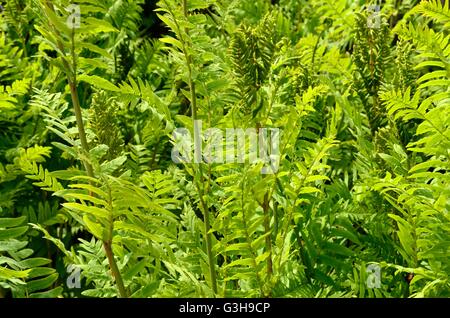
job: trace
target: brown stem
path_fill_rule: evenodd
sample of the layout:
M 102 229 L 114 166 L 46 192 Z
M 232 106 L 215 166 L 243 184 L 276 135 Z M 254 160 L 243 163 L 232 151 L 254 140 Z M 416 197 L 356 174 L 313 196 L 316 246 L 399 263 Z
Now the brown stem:
M 119 270 L 116 262 L 114 258 L 114 255 L 112 249 L 112 242 L 110 241 L 104 241 L 103 243 L 104 249 L 108 259 L 112 275 L 115 281 L 119 291 L 119 297 L 122 298 L 127 298 L 128 296 Z
M 72 65 L 70 65 L 68 60 L 63 55 L 61 58 L 68 78 L 68 82 L 70 89 L 72 102 L 76 120 L 82 150 L 87 156 L 89 153 L 89 147 L 86 136 L 78 94 L 77 87 L 76 69 L 75 38 L 75 31 L 72 27 L 71 38 L 71 51 Z M 120 297 L 127 297 L 127 295 L 120 272 L 116 263 L 112 249 L 112 239 L 107 240 L 102 242 L 107 256 L 112 274 L 118 288 Z M 82 158 L 82 161 L 85 167 L 88 176 L 94 179 L 94 174 L 93 169 L 88 159 Z M 64 46 L 57 36 L 57 46 L 61 52 L 65 52 Z M 53 5 L 51 1 L 47 0 L 46 4 L 50 9 L 54 11 Z M 54 25 L 49 22 L 54 32 L 59 36 L 59 32 Z M 110 233 L 112 234 L 113 219 L 110 219 L 111 225 Z
M 79 136 L 81 143 L 82 150 L 87 153 L 88 153 L 89 146 L 88 145 L 84 127 L 81 110 L 78 97 L 76 82 L 69 79 L 69 83 L 71 94 L 72 101 L 76 119 Z M 86 160 L 82 160 L 86 170 L 89 177 L 93 178 L 94 176 L 93 170 L 91 164 Z

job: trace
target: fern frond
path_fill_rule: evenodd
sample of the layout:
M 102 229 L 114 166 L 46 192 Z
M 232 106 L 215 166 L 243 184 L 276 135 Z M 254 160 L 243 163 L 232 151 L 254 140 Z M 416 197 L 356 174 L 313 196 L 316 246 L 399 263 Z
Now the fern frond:
M 448 0 L 443 1 L 439 0 L 423 0 L 413 11 L 419 13 L 424 16 L 433 18 L 436 22 L 444 24 L 444 28 L 450 27 L 450 5 Z
M 26 248 L 27 244 L 24 235 L 28 230 L 28 226 L 24 225 L 25 217 L 17 218 L 0 218 L 0 282 L 3 288 L 10 289 L 14 297 L 22 298 L 26 297 L 33 298 L 58 297 L 62 291 L 62 287 L 51 288 L 58 279 L 58 274 L 55 269 L 46 266 L 52 261 L 48 259 L 37 257 L 30 257 L 33 253 L 32 249 Z
M 413 119 L 418 119 L 423 122 L 417 128 L 416 135 L 423 135 L 420 140 L 409 145 L 410 150 L 433 154 L 438 153 L 448 156 L 446 149 L 450 146 L 450 119 L 446 116 L 441 116 L 448 112 L 450 108 L 448 101 L 450 97 L 447 93 L 440 94 L 431 98 L 426 99 L 420 103 L 420 98 L 421 90 L 417 91 L 411 99 L 410 87 L 404 94 L 400 92 L 387 92 L 381 95 L 381 98 L 384 102 L 389 114 L 396 119 L 400 118 L 405 121 Z M 435 105 L 433 99 L 440 101 Z

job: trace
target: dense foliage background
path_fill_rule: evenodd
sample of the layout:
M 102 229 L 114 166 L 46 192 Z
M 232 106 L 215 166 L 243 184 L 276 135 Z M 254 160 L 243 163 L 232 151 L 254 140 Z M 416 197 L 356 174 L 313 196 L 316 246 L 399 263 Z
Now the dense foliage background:
M 9 0 L 2 3 L 0 22 L 0 297 L 450 297 L 450 89 L 450 1 L 387 0 L 380 3 L 358 0 L 161 0 L 80 0 L 73 2 L 65 0 Z M 174 128 L 182 126 L 192 131 L 194 120 L 202 120 L 204 128 L 280 128 L 280 166 L 275 174 L 260 174 L 261 163 L 174 163 L 171 158 Z

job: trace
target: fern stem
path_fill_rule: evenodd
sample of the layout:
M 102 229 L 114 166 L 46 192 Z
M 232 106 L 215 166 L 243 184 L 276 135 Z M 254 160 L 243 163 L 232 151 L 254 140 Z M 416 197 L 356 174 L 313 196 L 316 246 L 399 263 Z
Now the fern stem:
M 72 68 L 64 56 L 62 56 L 62 61 L 67 73 L 69 88 L 70 86 L 71 97 L 77 125 L 82 151 L 88 154 L 89 152 L 89 147 L 87 141 L 78 94 L 77 88 L 76 69 L 75 38 L 75 29 L 72 27 L 71 38 L 71 48 Z M 112 245 L 112 239 L 103 242 L 104 247 L 112 274 L 119 290 L 120 297 L 127 297 L 122 278 L 119 270 L 114 258 L 114 256 L 111 245 Z M 94 179 L 94 174 L 92 166 L 86 159 L 81 159 L 84 165 L 88 176 Z M 57 45 L 61 52 L 65 52 L 63 43 L 58 38 Z M 49 0 L 46 3 L 49 8 L 54 11 L 53 3 Z M 58 36 L 59 33 L 55 26 L 51 24 L 54 31 Z M 111 228 L 113 223 L 111 219 Z M 111 230 L 111 236 L 112 234 L 112 228 Z
M 112 250 L 112 242 L 110 241 L 104 241 L 103 243 L 104 249 L 108 259 L 110 268 L 118 289 L 120 298 L 124 298 L 128 297 L 127 294 L 121 275 L 116 262 L 114 258 L 114 254 Z
M 72 46 L 71 51 L 73 67 L 73 74 L 72 79 L 69 79 L 69 83 L 76 120 L 82 149 L 87 155 L 89 152 L 89 147 L 87 141 L 82 115 L 81 108 L 78 96 L 76 73 L 76 57 L 75 52 L 74 29 L 72 29 Z M 117 286 L 121 298 L 126 298 L 127 296 L 122 277 L 115 260 L 113 251 L 112 250 L 112 239 L 102 242 L 108 259 L 110 269 Z M 94 173 L 91 164 L 84 159 L 83 162 L 89 177 L 94 178 Z M 112 229 L 114 220 L 110 219 L 110 225 L 111 227 L 110 232 L 112 237 Z
M 197 183 L 197 189 L 199 193 L 200 201 L 202 208 L 204 216 L 204 226 L 206 245 L 208 260 L 209 264 L 210 278 L 213 291 L 216 295 L 217 291 L 217 282 L 216 275 L 214 258 L 212 252 L 212 242 L 210 230 L 211 229 L 209 215 L 209 210 L 203 198 L 203 192 Z M 202 170 L 200 170 L 200 174 L 202 174 Z
M 82 149 L 84 152 L 88 153 L 88 145 L 84 127 L 82 116 L 81 109 L 78 96 L 76 82 L 69 80 L 69 83 L 73 107 L 75 114 L 78 131 Z M 94 177 L 93 169 L 90 163 L 85 160 L 82 160 L 86 170 L 88 177 Z
M 204 192 L 204 188 L 203 189 L 197 184 L 195 184 L 199 193 L 200 201 L 204 216 L 204 226 L 206 247 L 209 265 L 210 278 L 213 292 L 217 295 L 217 283 L 215 263 L 212 251 L 212 240 L 210 230 L 211 228 L 209 210 L 203 198 Z M 186 47 L 186 43 L 179 32 L 186 64 L 188 71 L 188 82 L 191 98 L 192 119 L 194 123 L 198 119 L 196 95 L 196 87 L 192 77 L 192 70 L 191 66 L 192 62 L 191 57 Z M 203 186 L 203 188 L 205 183 L 204 180 L 202 163 L 199 163 L 199 169 L 200 181 Z M 188 18 L 188 13 L 187 0 L 183 0 L 183 12 L 186 19 Z M 179 31 L 181 30 L 175 17 L 172 12 L 174 17 L 174 21 Z M 188 33 L 187 27 L 184 32 Z M 207 183 L 210 184 L 210 178 Z
M 113 212 L 111 209 L 109 216 L 109 232 L 107 236 L 103 241 L 103 245 L 108 259 L 110 269 L 115 282 L 118 289 L 120 298 L 128 298 L 127 292 L 124 285 L 122 277 L 115 260 L 114 255 L 112 248 L 113 233 L 114 225 L 114 221 Z M 111 189 L 107 181 L 108 180 L 104 180 L 108 188 L 108 204 L 111 208 L 113 204 L 112 201 Z
M 264 230 L 266 235 L 265 239 L 266 247 L 269 253 L 267 260 L 267 271 L 268 279 L 270 279 L 273 273 L 272 252 L 272 241 L 271 234 L 267 233 L 271 233 L 270 224 L 270 203 L 271 197 L 267 190 L 264 195 L 263 203 L 262 204 L 264 221 L 263 222 L 264 226 Z M 264 143 L 267 141 L 260 137 L 259 140 L 259 149 L 264 149 Z M 258 135 L 261 128 L 261 125 L 258 121 L 256 124 L 256 132 Z M 264 179 L 268 176 L 264 174 L 263 179 Z M 265 157 L 266 154 L 260 154 Z M 269 112 L 270 114 L 270 109 Z
M 78 96 L 77 88 L 76 75 L 76 62 L 74 38 L 74 29 L 72 29 L 71 40 L 72 45 L 71 50 L 72 63 L 74 63 L 72 69 L 67 59 L 63 56 L 61 56 L 63 65 L 66 70 L 66 72 L 71 94 L 71 98 L 76 119 L 77 127 L 82 149 L 84 152 L 88 153 L 89 150 L 83 122 L 81 108 Z M 92 167 L 88 161 L 84 159 L 81 159 L 84 165 L 88 176 L 90 177 L 94 177 Z M 59 33 L 55 26 L 49 22 L 53 30 L 57 35 L 57 45 L 60 51 L 65 52 L 63 44 L 59 39 Z M 54 9 L 52 2 L 48 0 L 46 3 L 47 7 L 53 11 Z
M 75 30 L 76 29 L 72 28 L 71 37 L 71 53 L 73 69 L 72 80 L 69 76 L 69 83 L 71 94 L 72 101 L 77 123 L 78 131 L 81 143 L 82 149 L 86 154 L 89 152 L 89 147 L 87 141 L 83 120 L 82 115 L 81 108 L 78 95 L 77 86 L 76 70 L 77 68 L 75 50 Z M 84 165 L 86 170 L 89 177 L 94 177 L 93 170 L 91 164 L 87 160 L 83 160 Z
M 184 15 L 187 19 L 188 13 L 187 0 L 183 0 L 183 9 Z

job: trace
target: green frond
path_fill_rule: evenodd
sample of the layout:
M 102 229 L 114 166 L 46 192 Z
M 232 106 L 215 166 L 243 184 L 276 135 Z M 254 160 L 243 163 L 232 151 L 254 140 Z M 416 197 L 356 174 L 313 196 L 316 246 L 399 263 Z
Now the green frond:
M 53 287 L 58 278 L 58 274 L 55 269 L 48 266 L 52 260 L 40 257 L 31 257 L 35 251 L 26 247 L 28 243 L 26 236 L 28 230 L 28 226 L 24 225 L 25 217 L 19 217 L 17 218 L 0 218 L 0 285 L 8 290 L 10 290 L 14 297 L 21 298 L 35 298 L 58 297 L 62 291 L 62 287 Z
M 423 1 L 415 8 L 415 12 L 422 14 L 424 16 L 429 17 L 433 19 L 437 22 L 443 24 L 444 28 L 450 27 L 450 8 L 448 0 L 443 1 L 437 0 L 426 0 L 428 1 Z

